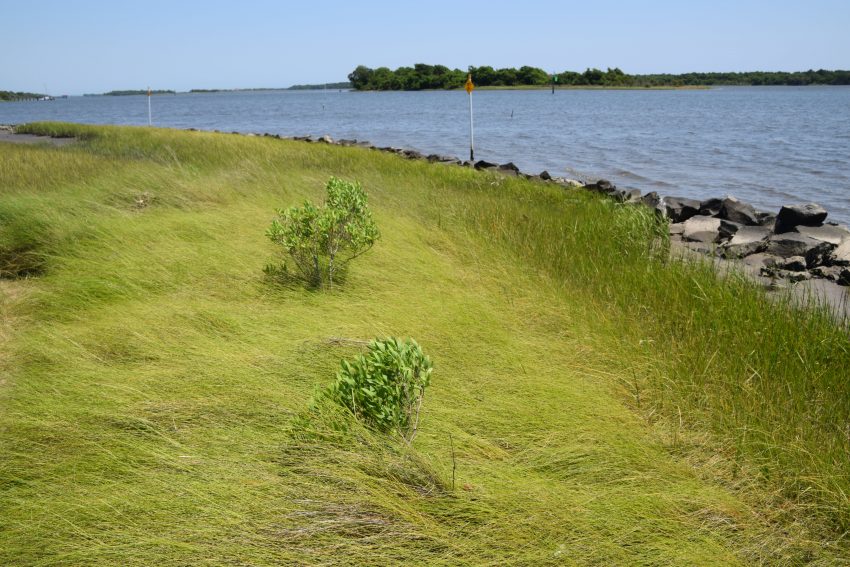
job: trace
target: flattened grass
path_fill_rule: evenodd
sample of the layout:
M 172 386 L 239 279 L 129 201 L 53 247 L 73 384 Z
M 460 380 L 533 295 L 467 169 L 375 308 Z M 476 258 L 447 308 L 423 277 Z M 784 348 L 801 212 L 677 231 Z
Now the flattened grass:
M 848 524 L 847 403 L 847 336 L 820 312 L 800 313 L 769 303 L 746 281 L 717 281 L 707 267 L 667 263 L 657 224 L 646 211 L 615 205 L 596 196 L 360 150 L 236 136 L 143 129 L 42 124 L 28 131 L 81 136 L 75 147 L 0 148 L 0 219 L 25 213 L 28 222 L 2 225 L 3 238 L 39 236 L 34 247 L 44 262 L 39 277 L 4 282 L 4 362 L 0 371 L 0 562 L 5 564 L 298 563 L 335 564 L 702 564 L 836 562 L 849 557 L 841 534 Z M 276 253 L 262 234 L 277 207 L 319 197 L 330 174 L 363 182 L 384 238 L 353 265 L 344 286 L 330 293 L 275 286 L 263 279 L 262 268 Z M 316 389 L 330 383 L 340 358 L 357 352 L 356 340 L 385 335 L 414 336 L 437 367 L 413 450 L 349 423 L 327 407 L 314 411 L 305 430 L 302 417 Z M 457 471 L 453 491 L 451 434 Z

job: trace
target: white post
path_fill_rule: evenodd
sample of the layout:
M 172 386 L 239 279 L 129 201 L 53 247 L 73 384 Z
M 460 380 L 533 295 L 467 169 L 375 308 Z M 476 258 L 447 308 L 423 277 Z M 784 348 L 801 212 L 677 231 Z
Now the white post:
M 468 94 L 469 102 L 470 133 L 470 161 L 474 161 L 474 138 L 473 119 L 472 96 L 471 90 Z
M 151 90 L 149 86 L 148 91 L 148 110 L 149 126 L 152 126 L 151 104 Z

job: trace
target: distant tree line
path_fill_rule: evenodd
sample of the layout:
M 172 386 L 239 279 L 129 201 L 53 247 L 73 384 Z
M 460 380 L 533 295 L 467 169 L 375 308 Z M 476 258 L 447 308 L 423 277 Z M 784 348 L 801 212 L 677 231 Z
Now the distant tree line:
M 335 89 L 348 89 L 352 88 L 352 84 L 347 81 L 345 82 L 341 82 L 318 84 L 298 84 L 290 86 L 285 90 L 312 90 Z
M 0 90 L 0 101 L 7 101 L 28 100 L 41 98 L 46 95 L 35 93 L 22 92 L 4 91 Z
M 566 71 L 554 74 L 556 84 L 565 86 L 648 87 L 708 86 L 717 85 L 850 85 L 850 71 L 811 70 L 802 72 L 763 72 L 666 74 L 630 75 L 617 68 L 600 69 L 590 68 L 582 72 Z M 394 71 L 386 67 L 373 69 L 360 65 L 348 77 L 354 90 L 399 90 L 454 89 L 463 87 L 469 72 L 476 86 L 510 87 L 515 86 L 544 86 L 552 83 L 553 75 L 540 68 L 530 67 L 495 69 L 489 66 L 471 67 L 466 71 L 439 65 L 416 64 L 412 67 L 400 67 Z
M 105 96 L 118 96 L 141 95 L 147 95 L 148 90 L 144 89 L 145 90 L 114 90 L 102 94 Z M 152 90 L 150 94 L 176 94 L 175 90 Z

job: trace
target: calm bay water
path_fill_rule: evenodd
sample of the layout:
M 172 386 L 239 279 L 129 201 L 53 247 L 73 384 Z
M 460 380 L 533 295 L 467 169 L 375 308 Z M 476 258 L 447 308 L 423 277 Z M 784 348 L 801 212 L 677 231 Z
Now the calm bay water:
M 781 204 L 814 201 L 826 206 L 833 221 L 850 222 L 850 87 L 745 87 L 673 91 L 527 91 L 475 91 L 476 158 L 499 162 L 514 161 L 525 173 L 547 170 L 554 175 L 588 178 L 608 178 L 619 186 L 697 198 L 733 195 L 767 210 L 777 210 Z M 155 126 L 296 135 L 330 135 L 335 138 L 351 138 L 468 158 L 467 100 L 465 92 L 403 92 L 367 93 L 328 91 L 254 92 L 165 95 L 152 98 Z M 47 102 L 0 103 L 0 123 L 21 123 L 39 120 L 59 120 L 86 123 L 147 125 L 146 96 L 120 97 L 73 97 Z

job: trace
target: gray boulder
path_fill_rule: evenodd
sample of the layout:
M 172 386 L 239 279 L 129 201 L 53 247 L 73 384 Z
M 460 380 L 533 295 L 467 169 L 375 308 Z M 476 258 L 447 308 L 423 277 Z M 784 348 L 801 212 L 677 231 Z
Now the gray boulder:
M 484 160 L 480 160 L 474 163 L 475 169 L 479 170 L 483 170 L 492 169 L 498 167 L 498 164 L 488 162 Z
M 651 208 L 656 208 L 662 203 L 662 199 L 657 192 L 653 191 L 642 196 L 641 201 L 647 206 Z
M 607 180 L 601 179 L 594 183 L 584 184 L 583 187 L 588 190 L 608 195 L 614 194 L 617 190 L 616 186 Z
M 658 193 L 653 191 L 646 194 L 641 197 L 640 200 L 643 204 L 654 211 L 658 217 L 662 217 L 666 216 L 666 210 L 663 199 Z
M 640 189 L 631 189 L 626 191 L 628 197 L 625 202 L 632 203 L 640 203 L 642 197 Z
M 729 220 L 743 225 L 754 226 L 759 224 L 759 220 L 756 212 L 753 206 L 743 202 L 731 196 L 722 200 L 718 216 L 723 219 Z
M 717 239 L 721 220 L 711 217 L 698 215 L 690 218 L 684 222 L 683 239 L 687 241 L 705 243 L 713 243 Z
M 726 241 L 731 239 L 744 225 L 728 220 L 724 219 L 720 219 L 720 223 L 718 241 Z
M 777 215 L 773 213 L 762 211 L 757 211 L 757 215 L 759 220 L 759 226 L 765 226 L 773 229 Z
M 316 141 L 320 143 L 333 144 L 334 142 L 333 138 L 332 138 L 328 135 L 324 135 L 317 139 Z
M 843 227 L 832 225 L 824 225 L 819 227 L 801 226 L 797 226 L 794 231 L 806 236 L 838 246 L 845 240 L 850 238 L 850 231 Z
M 500 164 L 497 169 L 498 172 L 505 175 L 514 176 L 518 176 L 520 172 L 519 168 L 511 162 L 504 164 Z
M 820 205 L 813 203 L 807 204 L 783 206 L 776 218 L 774 230 L 777 233 L 782 233 L 789 232 L 800 226 L 818 226 L 822 225 L 827 216 L 827 211 Z
M 595 189 L 601 192 L 608 192 L 616 189 L 616 186 L 609 181 L 604 179 L 600 179 L 594 185 Z
M 763 252 L 767 246 L 767 238 L 771 233 L 769 228 L 765 227 L 741 226 L 729 240 L 723 244 L 723 252 L 726 257 L 744 257 Z
M 842 266 L 850 266 L 850 237 L 841 242 L 831 254 L 829 258 L 829 262 L 831 265 Z
M 460 159 L 454 156 L 442 155 L 435 155 L 431 154 L 426 158 L 430 161 L 436 163 L 457 165 L 463 163 Z
M 617 200 L 624 203 L 637 203 L 641 201 L 641 191 L 638 189 L 628 189 L 626 190 L 619 190 L 612 196 Z
M 812 269 L 811 272 L 814 276 L 832 281 L 836 281 L 839 279 L 844 268 L 837 266 L 819 266 Z
M 700 205 L 698 214 L 705 216 L 718 216 L 720 212 L 723 201 L 722 199 L 715 198 L 711 198 L 701 202 Z
M 808 267 L 811 268 L 822 265 L 834 247 L 828 243 L 820 241 L 814 239 L 798 233 L 784 233 L 771 235 L 768 239 L 766 252 L 780 257 L 787 258 L 795 256 L 801 256 L 805 258 Z
M 779 265 L 782 260 L 775 256 L 763 253 L 754 253 L 743 258 L 743 264 L 759 272 L 764 269 L 772 269 Z
M 552 177 L 549 173 L 548 171 L 544 170 L 539 174 L 539 178 L 544 181 L 547 181 L 552 179 Z
M 805 257 L 799 256 L 792 256 L 794 257 L 787 258 L 782 261 L 781 266 L 784 270 L 800 272 L 807 270 L 807 265 Z
M 810 280 L 812 276 L 809 272 L 805 271 L 778 270 L 778 276 L 789 281 L 793 283 Z
M 696 200 L 677 197 L 666 197 L 664 201 L 666 213 L 672 222 L 683 222 L 695 216 L 699 213 L 700 206 L 700 202 Z

